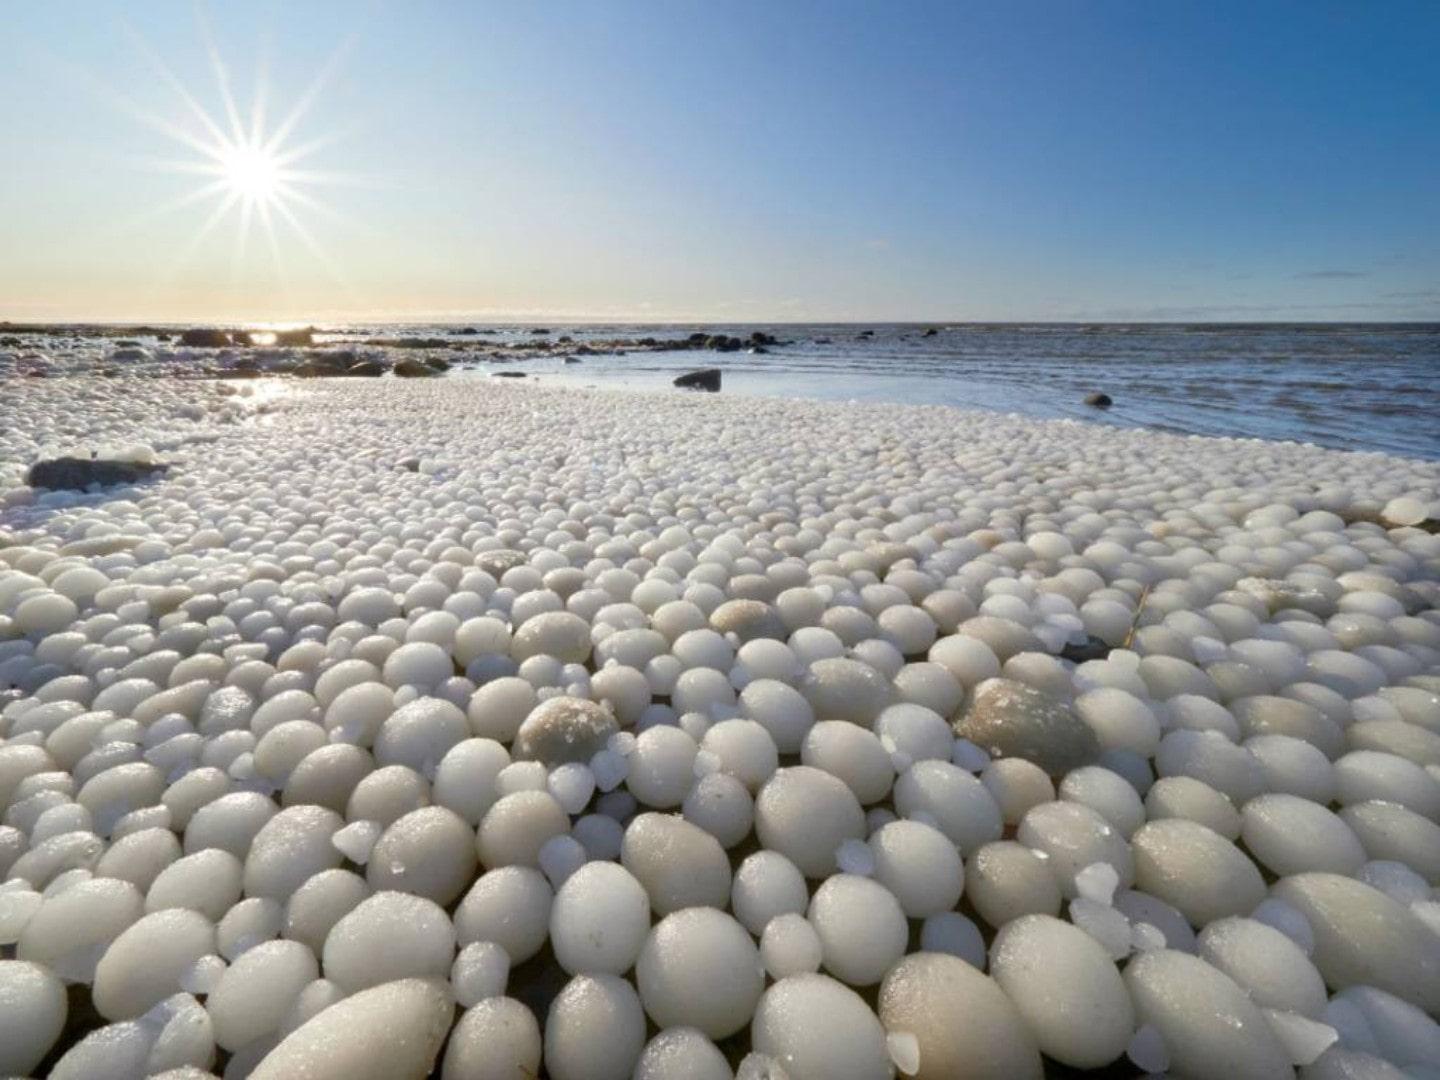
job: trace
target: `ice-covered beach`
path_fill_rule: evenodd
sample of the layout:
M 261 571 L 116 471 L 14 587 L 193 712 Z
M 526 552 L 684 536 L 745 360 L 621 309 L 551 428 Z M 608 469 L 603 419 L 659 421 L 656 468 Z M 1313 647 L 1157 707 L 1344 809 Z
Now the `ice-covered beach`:
M 550 1078 L 554 1080 L 1020 1078 L 1090 1070 L 1203 1078 L 1435 1078 L 1440 1066 L 1440 462 L 929 407 L 555 388 L 497 379 L 133 379 L 69 375 L 0 385 L 0 1075 Z M 35 459 L 92 455 L 168 469 L 90 492 L 37 490 L 25 481 Z

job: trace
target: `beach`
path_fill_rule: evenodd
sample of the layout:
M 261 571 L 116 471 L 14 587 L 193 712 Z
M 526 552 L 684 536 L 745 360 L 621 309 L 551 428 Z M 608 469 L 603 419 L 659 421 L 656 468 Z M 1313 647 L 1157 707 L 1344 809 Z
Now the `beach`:
M 0 969 L 27 1006 L 0 1021 L 9 1071 L 95 1076 L 113 1056 L 176 1075 L 493 1076 L 543 1068 L 553 1077 L 1019 1077 L 1093 1070 L 1202 1076 L 1338 1076 L 1358 1062 L 1420 1067 L 1440 1040 L 1440 534 L 1440 462 L 1413 457 L 946 406 L 566 385 L 530 359 L 532 378 L 458 377 L 196 377 L 143 341 L 109 376 L 50 357 L 49 378 L 7 378 L 0 416 Z M 139 471 L 91 490 L 52 490 L 26 482 L 35 461 L 104 459 Z M 708 366 L 708 355 L 665 354 L 679 370 Z M 213 370 L 247 354 L 199 352 Z M 424 350 L 391 349 L 386 369 Z

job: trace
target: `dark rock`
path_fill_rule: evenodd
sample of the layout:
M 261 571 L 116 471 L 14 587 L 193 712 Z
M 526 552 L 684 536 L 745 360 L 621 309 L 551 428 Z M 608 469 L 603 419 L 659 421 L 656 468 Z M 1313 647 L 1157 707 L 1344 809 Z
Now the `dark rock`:
M 527 377 L 526 373 L 515 371 L 500 371 L 493 373 L 495 377 L 517 379 L 522 379 Z
M 574 351 L 576 356 L 584 356 L 597 355 L 597 350 L 587 345 L 581 344 Z
M 467 336 L 473 336 L 478 334 L 478 329 L 471 327 L 465 327 L 455 331 L 457 334 Z
M 309 328 L 277 331 L 275 335 L 275 344 L 279 346 L 300 346 L 307 347 L 313 345 L 314 326 Z
M 92 485 L 104 486 L 133 483 L 155 474 L 168 471 L 169 465 L 124 462 L 66 457 L 39 461 L 32 465 L 27 475 L 27 482 L 30 486 L 55 490 L 83 490 Z
M 225 347 L 231 345 L 231 339 L 229 335 L 222 331 L 214 329 L 191 329 L 183 332 L 180 337 L 181 346 L 214 348 Z
M 710 336 L 702 332 L 697 332 L 689 335 L 686 339 L 687 343 L 697 346 L 704 345 Z
M 938 330 L 932 327 L 925 330 L 922 336 L 927 337 L 933 337 L 938 335 Z
M 437 375 L 436 371 L 427 364 L 413 358 L 406 358 L 401 360 L 394 365 L 393 371 L 396 376 L 404 378 L 427 377 Z
M 580 356 L 568 355 L 564 357 L 563 363 L 568 364 L 577 364 L 582 362 Z
M 377 377 L 383 375 L 387 369 L 381 362 L 373 361 L 362 361 L 352 365 L 345 372 L 346 376 L 359 377 Z
M 164 332 L 160 332 L 155 335 L 156 340 L 162 342 L 169 342 L 172 336 L 168 333 Z
M 1083 398 L 1084 404 L 1094 407 L 1101 408 L 1110 407 L 1113 403 L 1111 397 L 1103 392 L 1093 392 L 1087 395 Z
M 861 331 L 857 334 L 857 338 L 874 338 L 874 330 L 865 329 Z
M 1100 639 L 1092 636 L 1087 636 L 1086 641 L 1079 643 L 1070 642 L 1066 644 L 1059 653 L 1060 658 L 1073 662 L 1078 665 L 1093 660 L 1102 660 L 1108 657 L 1112 647 Z
M 574 342 L 573 336 L 566 334 L 557 338 L 558 343 L 566 344 Z
M 529 331 L 530 334 L 535 335 L 547 335 L 552 332 L 547 328 L 534 328 Z
M 718 392 L 721 388 L 721 371 L 717 368 L 708 368 L 694 371 L 681 375 L 673 380 L 673 385 L 678 387 L 703 390 L 711 392 Z
M 1096 733 L 1073 712 L 1067 702 L 1023 683 L 1005 678 L 992 678 L 978 686 L 966 711 L 955 727 L 956 734 L 973 742 L 995 757 L 1021 757 L 1039 766 L 1052 776 L 1061 776 L 1073 769 L 1093 762 L 1102 751 Z
M 232 344 L 239 346 L 250 346 L 255 343 L 251 333 L 246 331 L 232 331 L 230 335 Z
M 755 331 L 750 336 L 750 341 L 753 345 L 760 346 L 774 345 L 778 344 L 777 338 L 762 331 Z
M 426 360 L 426 364 L 434 370 L 438 372 L 448 371 L 451 365 L 449 361 L 443 358 L 437 357 L 432 357 Z

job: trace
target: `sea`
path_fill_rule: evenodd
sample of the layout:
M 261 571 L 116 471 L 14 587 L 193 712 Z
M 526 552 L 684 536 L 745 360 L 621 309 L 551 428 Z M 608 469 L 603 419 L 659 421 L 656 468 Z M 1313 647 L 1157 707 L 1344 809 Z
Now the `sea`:
M 748 338 L 757 330 L 781 342 L 753 352 L 646 352 L 593 356 L 567 365 L 560 354 L 505 364 L 544 382 L 668 391 L 675 376 L 700 367 L 719 367 L 725 393 L 842 400 L 937 404 L 1212 436 L 1299 441 L 1334 448 L 1440 460 L 1440 324 L 933 324 L 495 326 L 386 328 L 387 333 L 459 335 L 468 328 L 496 331 L 484 336 L 462 335 L 468 343 L 532 341 L 537 327 L 570 335 L 579 343 L 620 337 L 674 337 L 702 331 Z M 1111 406 L 1097 409 L 1083 400 L 1093 392 L 1109 395 Z M 355 328 L 345 338 L 374 335 L 376 327 Z
M 1088 324 L 944 323 L 882 324 L 477 324 L 331 324 L 321 328 L 316 343 L 355 345 L 379 338 L 439 339 L 455 378 L 473 378 L 518 371 L 537 382 L 674 393 L 674 377 L 701 367 L 720 368 L 724 394 L 943 405 L 1209 436 L 1296 441 L 1347 450 L 1440 460 L 1440 323 Z M 777 343 L 734 351 L 626 351 L 565 360 L 578 346 L 622 339 L 685 337 L 693 333 L 724 334 L 750 340 L 758 331 Z M 46 350 L 68 347 L 52 327 L 47 341 L 24 339 Z M 97 347 L 94 338 L 74 338 L 68 344 L 89 356 Z M 1087 405 L 1087 395 L 1107 394 L 1109 407 Z M 547 353 L 524 349 L 542 341 L 553 343 Z M 161 356 L 168 347 L 145 339 Z

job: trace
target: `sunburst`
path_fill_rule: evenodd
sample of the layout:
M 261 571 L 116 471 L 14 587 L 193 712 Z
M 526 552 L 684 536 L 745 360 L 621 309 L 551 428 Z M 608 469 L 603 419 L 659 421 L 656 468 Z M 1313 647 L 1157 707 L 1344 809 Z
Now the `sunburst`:
M 278 276 L 285 277 L 279 235 L 282 224 L 340 282 L 342 277 L 302 219 L 301 214 L 343 217 L 315 194 L 323 185 L 354 183 L 346 174 L 301 168 L 298 163 L 339 138 L 337 131 L 301 143 L 295 138 L 300 125 L 355 39 L 345 38 L 279 122 L 271 125 L 267 112 L 268 77 L 263 55 L 258 65 L 248 117 L 243 115 L 232 90 L 228 70 L 213 41 L 202 10 L 196 8 L 200 31 L 219 93 L 220 111 L 213 114 L 136 31 L 130 31 L 131 38 L 179 100 L 179 115 L 174 117 L 140 109 L 116 94 L 129 113 L 189 151 L 186 157 L 152 162 L 165 172 L 201 176 L 203 183 L 145 215 L 161 214 L 183 207 L 208 204 L 210 210 L 177 258 L 177 266 L 190 258 L 225 221 L 232 218 L 236 226 L 234 260 L 237 273 L 251 235 L 258 230 L 267 242 Z

